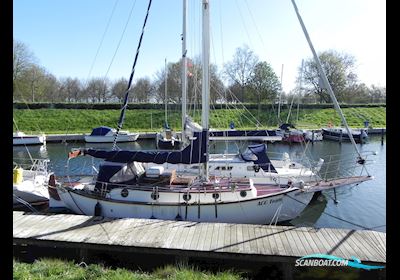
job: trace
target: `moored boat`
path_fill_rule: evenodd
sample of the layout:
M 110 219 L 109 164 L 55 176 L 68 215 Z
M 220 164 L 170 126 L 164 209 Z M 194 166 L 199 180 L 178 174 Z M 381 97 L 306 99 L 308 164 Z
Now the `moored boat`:
M 13 145 L 41 145 L 46 144 L 46 137 L 44 134 L 38 135 L 28 135 L 23 132 L 19 131 L 14 133 L 13 134 Z
M 323 139 L 332 140 L 341 142 L 342 141 L 351 141 L 347 131 L 346 128 L 338 127 L 329 127 L 327 128 L 322 128 L 322 131 Z M 350 129 L 350 133 L 351 133 L 353 138 L 356 143 L 365 143 L 368 139 L 368 135 L 366 129 Z
M 86 135 L 84 136 L 85 142 L 90 143 L 113 143 L 115 138 L 116 132 L 116 130 L 112 128 L 105 126 L 99 126 L 101 127 L 94 128 L 91 133 L 90 135 Z M 140 134 L 136 133 L 132 133 L 128 131 L 120 131 L 118 137 L 117 142 L 132 142 L 137 140 Z

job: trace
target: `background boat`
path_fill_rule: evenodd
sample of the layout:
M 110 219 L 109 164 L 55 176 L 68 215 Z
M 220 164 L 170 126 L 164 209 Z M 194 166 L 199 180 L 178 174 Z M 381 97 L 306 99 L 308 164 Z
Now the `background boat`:
M 90 143 L 113 143 L 115 138 L 116 132 L 116 130 L 112 128 L 106 126 L 102 126 L 93 129 L 91 134 L 90 135 L 86 135 L 84 136 L 85 142 Z M 136 133 L 132 133 L 127 131 L 120 131 L 118 137 L 117 142 L 132 142 L 137 140 L 140 134 Z

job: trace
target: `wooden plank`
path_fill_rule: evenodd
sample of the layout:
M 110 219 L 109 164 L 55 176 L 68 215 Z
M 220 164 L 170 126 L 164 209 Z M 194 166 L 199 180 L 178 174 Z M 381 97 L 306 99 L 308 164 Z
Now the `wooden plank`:
M 373 231 L 360 231 L 359 233 L 361 236 L 362 240 L 365 240 L 365 244 L 364 244 L 371 253 L 372 257 L 378 254 L 380 259 L 385 259 L 386 261 L 386 247 L 383 246 L 378 239 L 379 237 L 375 235 Z
M 211 242 L 213 237 L 212 232 L 212 224 L 210 223 L 203 223 L 202 228 L 200 235 L 198 245 L 197 243 L 198 250 L 204 251 L 208 251 L 209 250 L 211 246 Z
M 319 243 L 321 247 L 325 251 L 322 253 L 326 254 L 335 246 L 336 242 L 334 242 L 332 238 L 325 233 L 322 229 L 319 229 L 314 232 L 315 239 L 318 240 Z
M 286 256 L 296 256 L 297 247 L 296 246 L 288 232 L 291 230 L 289 227 L 286 227 L 282 228 L 280 235 L 284 245 L 286 253 Z
M 294 227 L 289 228 L 291 229 L 287 229 L 284 233 L 288 241 L 291 246 L 292 256 L 303 256 L 304 250 L 302 249 L 302 245 L 296 234 L 295 235 Z
M 342 257 L 346 259 L 350 259 L 354 254 L 353 248 L 350 247 L 346 239 L 347 233 L 340 231 L 337 229 L 331 229 L 330 234 L 332 236 L 336 236 L 338 239 L 338 244 L 340 243 L 339 247 L 343 253 Z
M 240 252 L 240 243 L 239 245 L 237 234 L 238 228 L 240 228 L 239 224 L 232 224 L 230 228 L 230 251 L 235 253 Z
M 148 234 L 146 243 L 148 244 L 144 243 L 143 246 L 153 247 L 151 248 L 159 248 L 162 246 L 163 240 L 168 234 L 169 230 L 170 232 L 170 228 L 169 225 L 174 222 L 173 221 L 163 220 L 165 221 L 160 221 L 160 223 L 155 223 L 151 226 L 151 230 L 149 236 Z
M 170 244 L 171 248 L 176 249 L 183 249 L 183 244 L 187 235 L 187 227 L 190 222 L 186 222 L 181 221 L 183 222 L 179 222 L 179 230 L 175 235 L 173 239 Z
M 238 253 L 242 253 L 244 250 L 244 246 L 243 242 L 244 238 L 243 233 L 243 225 L 241 224 L 237 224 L 236 229 L 236 235 L 237 251 Z
M 171 248 L 171 244 L 177 234 L 179 233 L 181 223 L 176 222 L 172 224 L 171 225 L 171 230 L 169 234 L 165 240 L 162 246 L 162 248 Z
M 279 226 L 271 226 L 274 233 L 273 236 L 276 242 L 278 250 L 277 254 L 280 255 L 285 255 L 287 254 L 286 249 L 283 243 L 281 232 L 281 231 L 279 228 Z
M 318 234 L 318 230 L 316 229 L 311 228 L 308 232 L 312 237 L 313 240 L 317 245 L 319 247 L 320 253 L 324 253 L 328 251 L 330 247 L 329 244 L 328 240 L 325 239 L 322 234 Z
M 195 233 L 197 229 L 197 222 L 194 222 L 189 226 L 188 231 L 185 242 L 183 244 L 183 249 L 189 249 L 190 247 L 190 245 L 194 237 Z
M 268 255 L 274 255 L 278 254 L 279 248 L 278 250 L 278 246 L 273 235 L 275 234 L 274 230 L 269 226 L 265 226 L 263 229 L 265 230 L 265 234 L 264 232 L 265 237 L 263 241 L 265 250 Z
M 25 217 L 26 218 L 22 221 L 21 221 L 23 225 L 18 232 L 18 233 L 17 237 L 22 238 L 27 238 L 31 236 L 37 235 L 44 231 L 42 230 L 45 229 L 49 230 L 49 227 L 43 227 L 43 225 L 42 221 L 46 219 L 46 216 L 38 215 L 30 215 L 29 218 Z
M 257 244 L 255 230 L 256 225 L 250 225 L 249 223 L 248 227 L 249 235 L 249 243 L 250 249 L 249 253 L 253 254 L 257 254 L 258 249 L 257 248 Z
M 370 253 L 366 249 L 361 246 L 360 245 L 361 240 L 356 235 L 355 237 L 356 231 L 343 230 L 339 230 L 342 231 L 344 235 L 345 234 L 349 236 L 348 237 L 346 241 L 348 245 L 352 248 L 354 253 L 355 253 L 354 257 L 356 257 L 360 259 L 366 259 L 369 257 Z
M 251 249 L 250 244 L 250 237 L 249 233 L 248 226 L 243 224 L 242 227 L 242 234 L 243 238 L 242 242 L 243 246 L 243 253 L 249 254 L 247 253 L 249 253 Z
M 158 230 L 155 235 L 153 241 L 155 245 L 156 243 L 157 248 L 161 248 L 163 245 L 167 237 L 168 236 L 169 236 L 172 230 L 172 228 L 176 223 L 176 221 L 165 221 L 165 222 L 162 226 L 163 230 Z
M 190 244 L 189 245 L 188 249 L 193 250 L 199 250 L 199 247 L 202 247 L 202 244 L 204 237 L 202 234 L 203 231 L 204 233 L 204 228 L 208 227 L 207 226 L 207 225 L 203 223 L 198 223 L 200 224 L 196 225 L 196 229 L 194 233 L 193 238 Z
M 218 227 L 218 238 L 215 251 L 221 252 L 222 251 L 223 251 L 224 244 L 225 238 L 224 234 L 225 234 L 224 230 L 225 228 L 225 224 L 219 224 Z
M 255 226 L 255 233 L 256 237 L 257 251 L 258 254 L 263 254 L 265 252 L 266 248 L 264 248 L 264 247 L 263 241 L 266 236 L 263 231 L 262 228 L 262 226 Z
M 320 249 L 314 241 L 310 233 L 309 232 L 310 227 L 303 227 L 305 228 L 300 228 L 296 229 L 296 232 L 299 236 L 300 240 L 302 240 L 304 245 L 308 247 L 305 248 L 309 255 L 310 254 L 320 253 Z M 308 245 L 305 244 L 306 241 Z
M 219 237 L 219 229 L 221 226 L 222 225 L 218 223 L 214 223 L 209 225 L 212 226 L 212 235 L 213 237 L 211 241 L 210 248 L 209 250 L 212 251 L 216 251 L 214 250 L 218 249 Z
M 373 240 L 370 240 L 368 236 L 371 235 L 367 232 L 364 233 L 361 229 L 360 231 L 355 232 L 352 237 L 353 237 L 351 241 L 357 245 L 364 253 L 366 255 L 362 256 L 357 256 L 358 258 L 368 260 L 381 259 L 383 254 L 375 244 Z
M 334 249 L 337 244 L 338 244 L 339 240 L 338 238 L 335 238 L 331 236 L 328 232 L 329 229 L 324 228 L 320 228 L 319 231 L 320 235 L 321 233 L 325 239 L 326 240 L 329 242 L 329 246 L 327 249 L 326 254 L 331 254 L 335 255 L 336 252 L 338 252 L 340 256 L 344 255 L 344 253 L 338 248 Z

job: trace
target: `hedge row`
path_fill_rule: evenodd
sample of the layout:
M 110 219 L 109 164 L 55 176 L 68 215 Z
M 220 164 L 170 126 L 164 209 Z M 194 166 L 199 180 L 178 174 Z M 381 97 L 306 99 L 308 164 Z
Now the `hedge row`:
M 99 110 L 120 109 L 122 104 L 118 103 L 51 103 L 22 103 L 16 102 L 12 104 L 14 109 L 90 109 Z M 128 109 L 155 109 L 157 110 L 164 109 L 164 104 L 156 103 L 128 103 Z M 340 104 L 341 108 L 364 107 L 368 108 L 379 107 L 386 107 L 386 103 L 373 103 L 369 104 Z M 327 104 L 300 104 L 301 109 L 324 109 L 333 108 L 333 104 L 325 103 Z M 259 104 L 249 103 L 245 103 L 241 105 L 243 105 L 248 109 L 258 109 Z M 181 108 L 181 104 L 169 104 L 168 107 L 169 110 L 178 110 Z M 272 106 L 277 107 L 277 104 L 261 104 L 261 109 L 271 109 Z M 223 104 L 214 104 L 212 109 L 225 109 L 227 105 Z M 280 105 L 285 108 L 289 106 L 288 104 Z M 201 108 L 201 104 L 196 106 Z

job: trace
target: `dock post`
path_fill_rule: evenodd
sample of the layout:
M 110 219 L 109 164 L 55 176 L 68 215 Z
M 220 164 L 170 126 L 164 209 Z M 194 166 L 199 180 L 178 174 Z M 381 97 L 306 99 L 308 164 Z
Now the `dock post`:
M 381 131 L 381 145 L 385 144 L 384 143 L 384 128 L 382 128 Z
M 342 143 L 343 131 L 341 130 L 340 134 L 339 143 L 341 144 Z

